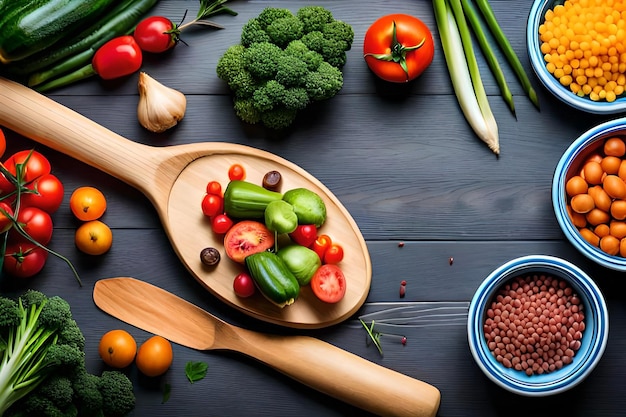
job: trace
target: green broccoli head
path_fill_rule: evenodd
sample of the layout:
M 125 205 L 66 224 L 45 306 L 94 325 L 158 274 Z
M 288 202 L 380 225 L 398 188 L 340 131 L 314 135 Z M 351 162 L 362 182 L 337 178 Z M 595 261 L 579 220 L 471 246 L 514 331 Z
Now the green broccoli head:
M 39 321 L 41 325 L 49 329 L 62 329 L 72 319 L 72 315 L 69 303 L 65 300 L 58 296 L 52 296 L 45 301 L 39 317 Z
M 333 21 L 334 21 L 332 13 L 328 10 L 321 6 L 304 6 L 297 11 L 296 16 L 302 21 L 304 28 L 304 32 L 307 33 L 313 31 L 321 31 L 324 25 Z
M 328 99 L 336 95 L 341 89 L 343 85 L 343 74 L 338 68 L 326 62 L 322 62 L 317 71 L 308 73 L 305 82 L 305 87 L 311 100 L 318 101 Z
M 104 371 L 98 381 L 98 387 L 103 399 L 103 413 L 105 417 L 122 417 L 129 413 L 135 406 L 136 400 L 133 389 L 132 383 L 124 373 L 117 371 Z
M 331 98 L 339 92 L 343 85 L 343 76 L 340 69 L 345 65 L 347 57 L 346 53 L 351 47 L 355 35 L 350 25 L 334 19 L 331 12 L 320 6 L 304 6 L 295 14 L 288 9 L 267 7 L 255 18 L 250 19 L 242 29 L 241 43 L 229 48 L 218 61 L 217 70 L 218 77 L 227 82 L 233 94 L 235 112 L 242 121 L 253 124 L 260 122 L 272 129 L 284 129 L 295 120 L 297 112 L 304 109 L 312 102 Z
M 97 416 L 101 411 L 103 407 L 103 397 L 99 390 L 99 377 L 83 370 L 73 375 L 74 397 L 74 402 L 81 416 Z
M 57 343 L 71 346 L 81 351 L 84 351 L 85 345 L 85 338 L 83 334 L 76 321 L 73 318 L 68 320 L 63 328 L 61 328 L 58 334 L 58 339 Z

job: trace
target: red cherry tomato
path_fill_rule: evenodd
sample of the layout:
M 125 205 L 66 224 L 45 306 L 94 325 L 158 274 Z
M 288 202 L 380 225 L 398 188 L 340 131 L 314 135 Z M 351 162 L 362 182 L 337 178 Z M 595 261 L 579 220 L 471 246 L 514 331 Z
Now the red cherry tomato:
M 220 234 L 225 234 L 234 224 L 233 220 L 229 218 L 226 214 L 219 214 L 212 218 L 212 229 L 215 233 Z
M 305 225 L 298 225 L 296 229 L 290 235 L 291 239 L 296 243 L 302 246 L 311 247 L 315 241 L 317 237 L 317 227 L 313 224 L 309 224 Z
M 432 34 L 428 27 L 418 18 L 404 14 L 391 14 L 382 17 L 375 21 L 367 30 L 364 39 L 363 53 L 365 61 L 372 72 L 385 81 L 401 83 L 416 79 L 431 63 L 434 56 L 434 43 Z
M 27 278 L 39 273 L 44 266 L 48 256 L 47 251 L 31 243 L 15 243 L 7 245 L 4 257 L 3 271 L 15 277 L 22 278 Z
M 327 249 L 324 254 L 323 263 L 328 264 L 336 264 L 342 261 L 344 254 L 343 247 L 336 243 L 332 243 Z
M 323 261 L 326 250 L 331 246 L 332 242 L 331 238 L 327 234 L 322 234 L 317 237 L 312 245 L 312 249 L 316 252 L 319 257 L 321 261 Z
M 32 239 L 45 246 L 50 242 L 53 231 L 53 225 L 51 217 L 48 213 L 41 209 L 36 207 L 25 207 L 20 209 L 17 215 L 17 222 L 21 225 L 24 230 Z M 10 233 L 12 239 L 23 241 L 25 238 L 18 233 L 15 229 L 12 229 Z
M 95 71 L 102 79 L 107 80 L 113 79 L 129 75 L 140 69 L 142 62 L 142 54 L 139 46 L 133 37 L 129 35 L 115 37 L 102 45 L 96 52 L 92 60 L 92 65 Z
M 242 165 L 238 164 L 234 164 L 232 165 L 231 165 L 228 172 L 228 176 L 230 180 L 244 180 L 246 176 L 246 172 L 244 167 Z
M 236 295 L 240 297 L 245 298 L 252 296 L 256 290 L 254 282 L 251 276 L 247 272 L 242 272 L 236 276 L 233 282 L 233 288 Z
M 216 195 L 221 197 L 222 195 L 222 189 L 221 184 L 217 181 L 209 181 L 207 185 L 206 190 L 207 194 L 211 194 Z
M 137 43 L 144 52 L 161 53 L 174 47 L 177 43 L 179 39 L 179 32 L 171 21 L 165 17 L 161 16 L 151 16 L 144 19 L 137 24 L 133 35 Z
M 21 195 L 21 201 L 22 207 L 37 207 L 51 214 L 58 210 L 64 198 L 64 188 L 60 180 L 54 174 L 45 174 L 35 180 L 26 187 L 34 192 L 23 192 Z
M 329 303 L 337 303 L 344 297 L 346 290 L 346 281 L 345 276 L 342 271 L 338 266 L 330 264 L 326 264 L 319 267 L 314 274 L 310 282 L 311 288 L 316 296 L 322 301 Z
M 213 194 L 206 194 L 203 199 L 202 204 L 202 210 L 205 216 L 211 217 L 215 216 L 219 214 L 223 214 L 224 210 L 223 197 Z
M 17 176 L 17 165 L 22 165 L 22 181 L 27 184 L 42 176 L 51 173 L 51 164 L 45 156 L 34 150 L 25 150 L 16 152 L 5 161 L 4 166 L 13 176 Z
M 12 208 L 8 204 L 4 202 L 0 202 L 0 233 L 3 233 L 12 227 L 12 222 L 9 217 L 13 216 L 13 212 Z

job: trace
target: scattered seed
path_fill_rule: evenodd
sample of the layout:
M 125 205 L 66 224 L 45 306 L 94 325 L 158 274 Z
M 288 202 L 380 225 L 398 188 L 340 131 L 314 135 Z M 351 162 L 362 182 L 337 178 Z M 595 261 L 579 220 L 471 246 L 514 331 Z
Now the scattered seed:
M 455 258 L 451 257 L 449 259 L 449 265 L 453 265 L 454 261 L 454 259 Z
M 401 286 L 406 286 L 407 283 L 406 280 L 402 280 L 401 282 Z
M 406 336 L 402 336 L 401 341 L 402 345 L 406 345 L 407 341 L 407 340 Z
M 404 247 L 404 242 L 399 242 L 398 245 L 398 247 Z
M 400 298 L 404 298 L 406 293 L 406 287 L 403 285 L 401 285 L 399 290 L 399 294 Z

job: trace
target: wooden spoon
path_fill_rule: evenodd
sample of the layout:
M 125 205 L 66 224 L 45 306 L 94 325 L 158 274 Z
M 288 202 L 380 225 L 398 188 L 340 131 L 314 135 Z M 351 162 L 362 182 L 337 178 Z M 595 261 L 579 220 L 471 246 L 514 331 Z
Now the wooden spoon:
M 358 407 L 382 416 L 432 417 L 436 415 L 440 402 L 440 392 L 433 386 L 376 364 L 320 340 L 306 336 L 283 336 L 258 333 L 228 324 L 196 306 L 160 288 L 133 278 L 112 278 L 96 281 L 93 294 L 94 301 L 99 308 L 119 319 L 146 331 L 160 335 L 174 342 L 190 348 L 202 350 L 227 350 L 239 352 L 255 359 L 314 389 Z
M 300 167 L 271 153 L 238 144 L 215 142 L 207 142 L 164 147 L 153 147 L 128 140 L 62 105 L 24 86 L 0 77 L 0 124 L 22 135 L 95 167 L 135 187 L 148 197 L 156 209 L 175 251 L 186 267 L 202 285 L 223 301 L 256 318 L 284 326 L 299 328 L 318 328 L 335 324 L 356 313 L 365 300 L 370 288 L 372 268 L 366 244 L 355 221 L 333 193 L 318 180 Z M 200 210 L 208 179 L 219 180 L 224 187 L 228 182 L 228 169 L 234 162 L 245 165 L 248 180 L 260 184 L 265 173 L 276 169 L 284 176 L 282 190 L 305 187 L 319 194 L 325 202 L 328 220 L 319 231 L 331 236 L 343 246 L 347 255 L 341 265 L 347 280 L 347 293 L 341 302 L 331 305 L 319 301 L 308 287 L 302 289 L 299 299 L 294 304 L 282 309 L 265 300 L 261 295 L 245 299 L 237 297 L 232 290 L 232 280 L 243 268 L 226 258 L 223 249 L 223 238 L 212 232 L 208 220 Z M 220 248 L 223 260 L 214 268 L 207 268 L 200 262 L 200 251 L 206 247 Z

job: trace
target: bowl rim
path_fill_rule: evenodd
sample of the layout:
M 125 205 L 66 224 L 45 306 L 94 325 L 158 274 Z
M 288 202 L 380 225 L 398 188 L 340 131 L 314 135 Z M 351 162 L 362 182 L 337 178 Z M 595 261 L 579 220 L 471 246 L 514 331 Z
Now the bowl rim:
M 571 221 L 567 209 L 565 188 L 568 172 L 576 160 L 585 150 L 587 146 L 597 141 L 605 139 L 616 134 L 619 130 L 626 134 L 626 116 L 612 120 L 607 121 L 589 129 L 572 142 L 563 154 L 558 162 L 554 172 L 552 188 L 552 198 L 553 208 L 558 222 L 563 232 L 570 243 L 589 259 L 605 267 L 619 271 L 626 271 L 626 258 L 612 256 L 587 242 L 578 231 Z
M 590 113 L 601 114 L 610 114 L 622 112 L 626 109 L 626 97 L 621 97 L 613 102 L 599 101 L 593 101 L 587 98 L 577 96 L 568 89 L 560 84 L 556 78 L 546 70 L 542 53 L 541 53 L 538 34 L 540 26 L 544 18 L 544 12 L 546 7 L 565 2 L 562 0 L 535 0 L 532 5 L 528 17 L 526 35 L 528 55 L 534 72 L 546 89 L 547 89 L 563 102 L 573 107 Z
M 608 310 L 603 295 L 593 280 L 582 270 L 566 260 L 552 256 L 542 255 L 528 255 L 513 259 L 496 268 L 478 287 L 470 304 L 468 315 L 468 341 L 471 353 L 479 367 L 487 377 L 501 387 L 516 394 L 535 397 L 553 395 L 570 389 L 582 382 L 593 370 L 602 357 L 608 341 Z M 557 371 L 541 375 L 533 375 L 532 379 L 521 372 L 505 368 L 494 359 L 489 350 L 483 335 L 484 309 L 497 289 L 505 282 L 519 275 L 533 270 L 538 271 L 548 271 L 569 281 L 585 301 L 587 330 L 583 345 L 588 349 L 579 351 L 572 364 Z M 588 325 L 592 319 L 594 325 Z

